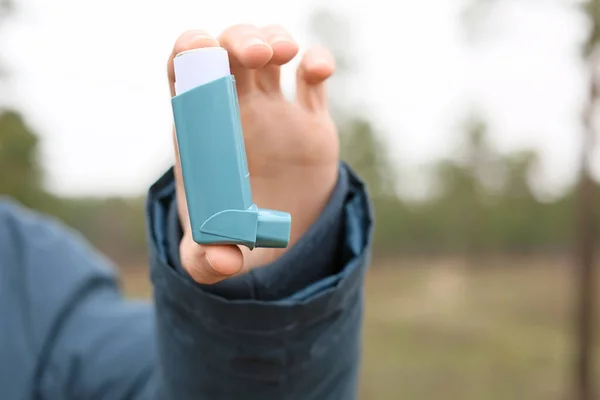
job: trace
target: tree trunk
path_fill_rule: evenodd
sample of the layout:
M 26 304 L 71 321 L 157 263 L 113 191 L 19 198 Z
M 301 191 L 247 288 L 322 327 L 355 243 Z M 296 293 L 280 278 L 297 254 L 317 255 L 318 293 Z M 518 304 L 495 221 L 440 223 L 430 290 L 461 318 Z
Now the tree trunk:
M 591 71 L 590 76 L 590 82 L 589 103 L 584 116 L 585 131 L 581 156 L 577 218 L 577 226 L 575 262 L 577 277 L 576 282 L 577 288 L 576 292 L 578 296 L 576 318 L 576 332 L 577 346 L 575 370 L 575 400 L 595 400 L 595 392 L 594 352 L 596 271 L 595 248 L 597 231 L 596 222 L 596 186 L 591 171 L 591 161 L 595 143 L 595 128 L 594 119 L 599 92 L 599 86 L 597 70 L 598 49 L 589 57 Z

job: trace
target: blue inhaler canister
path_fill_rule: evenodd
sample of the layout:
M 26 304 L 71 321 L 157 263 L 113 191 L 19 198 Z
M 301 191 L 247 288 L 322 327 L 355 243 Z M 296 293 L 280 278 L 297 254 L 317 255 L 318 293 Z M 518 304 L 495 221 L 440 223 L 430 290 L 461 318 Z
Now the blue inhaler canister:
M 289 213 L 258 208 L 253 202 L 234 76 L 230 72 L 227 51 L 219 46 L 186 51 L 177 55 L 174 60 L 176 95 L 171 100 L 186 197 L 194 242 L 201 244 L 232 244 L 243 245 L 251 249 L 256 247 L 285 248 L 290 239 L 291 217 Z

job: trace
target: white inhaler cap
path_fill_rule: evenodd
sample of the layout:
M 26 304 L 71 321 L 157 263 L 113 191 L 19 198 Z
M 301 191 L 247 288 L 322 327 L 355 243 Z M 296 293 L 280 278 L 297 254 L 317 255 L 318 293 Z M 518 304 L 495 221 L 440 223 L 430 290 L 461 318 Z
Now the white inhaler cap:
M 207 47 L 198 49 L 190 50 L 177 54 L 174 60 L 175 84 L 175 94 L 178 95 L 202 85 L 210 82 L 231 75 L 227 50 L 221 47 Z

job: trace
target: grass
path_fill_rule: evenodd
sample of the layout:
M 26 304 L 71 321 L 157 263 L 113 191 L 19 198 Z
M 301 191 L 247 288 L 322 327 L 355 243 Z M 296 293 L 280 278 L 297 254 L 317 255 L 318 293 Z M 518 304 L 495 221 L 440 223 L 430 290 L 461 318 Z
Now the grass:
M 560 261 L 512 263 L 510 267 L 491 267 L 468 273 L 459 263 L 444 260 L 440 262 L 414 262 L 412 267 L 400 266 L 398 261 L 375 265 L 368 274 L 366 284 L 366 304 L 363 339 L 363 358 L 360 393 L 360 399 L 388 400 L 406 399 L 427 400 L 562 400 L 573 399 L 569 394 L 573 356 L 572 273 Z M 129 296 L 142 297 L 147 295 L 149 288 L 145 271 L 131 268 L 124 276 L 124 287 Z M 600 336 L 595 349 L 600 349 Z

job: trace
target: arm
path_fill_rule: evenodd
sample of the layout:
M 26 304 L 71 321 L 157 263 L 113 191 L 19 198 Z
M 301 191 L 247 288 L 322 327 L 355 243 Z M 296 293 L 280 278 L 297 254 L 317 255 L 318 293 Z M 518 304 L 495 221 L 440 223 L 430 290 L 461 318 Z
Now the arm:
M 160 249 L 153 249 L 152 279 L 155 286 L 155 300 L 157 308 L 158 346 L 167 397 L 180 399 L 197 398 L 199 392 L 207 398 L 230 399 L 245 398 L 268 399 L 351 399 L 355 397 L 362 298 L 362 278 L 366 263 L 368 235 L 370 224 L 365 194 L 358 180 L 344 168 L 329 204 L 320 218 L 293 248 L 274 264 L 254 270 L 250 274 L 211 286 L 202 286 L 188 279 L 160 256 Z M 326 252 L 318 255 L 317 248 Z
M 124 300 L 118 291 L 113 279 L 104 269 L 90 266 L 91 273 L 71 289 L 45 338 L 38 369 L 38 389 L 42 398 L 147 399 L 312 399 L 351 399 L 355 397 L 362 296 L 362 281 L 368 250 L 370 218 L 366 196 L 362 184 L 343 168 L 338 185 L 326 210 L 300 241 L 277 262 L 246 275 L 209 286 L 200 285 L 192 281 L 178 264 L 176 247 L 180 236 L 176 213 L 172 175 L 167 173 L 151 190 L 148 201 L 151 272 L 154 286 L 155 312 L 144 305 Z M 62 254 L 84 254 L 79 244 L 65 243 Z M 326 253 L 315 254 L 316 241 Z M 323 246 L 325 237 L 334 237 L 332 241 Z M 64 263 L 74 260 L 55 260 Z
M 319 46 L 305 51 L 297 68 L 295 100 L 289 101 L 283 96 L 279 82 L 280 66 L 290 61 L 300 49 L 289 33 L 279 25 L 262 27 L 240 24 L 228 28 L 216 39 L 201 30 L 186 31 L 177 39 L 167 65 L 171 94 L 175 93 L 174 57 L 182 52 L 202 47 L 222 46 L 228 51 L 231 72 L 235 77 L 253 198 L 263 208 L 289 211 L 293 221 L 289 249 L 242 249 L 234 245 L 197 245 L 193 240 L 179 157 L 175 159 L 175 182 L 169 173 L 151 189 L 148 203 L 151 274 L 154 290 L 155 310 L 140 309 L 122 299 L 111 279 L 92 279 L 67 286 L 69 294 L 54 321 L 36 377 L 42 376 L 46 388 L 65 389 L 46 398 L 138 399 L 152 397 L 159 399 L 294 399 L 343 400 L 355 398 L 363 276 L 368 254 L 371 221 L 364 188 L 344 167 L 339 174 L 339 141 L 335 125 L 328 111 L 325 81 L 334 72 L 334 56 Z M 68 259 L 57 249 L 55 264 L 91 266 L 85 255 Z M 231 278 L 244 269 L 248 274 Z M 177 213 L 183 228 L 177 228 Z

